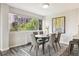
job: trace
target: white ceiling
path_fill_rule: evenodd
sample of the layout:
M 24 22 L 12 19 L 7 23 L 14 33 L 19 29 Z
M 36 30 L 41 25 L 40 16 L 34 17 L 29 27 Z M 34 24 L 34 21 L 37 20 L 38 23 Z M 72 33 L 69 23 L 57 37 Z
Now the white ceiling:
M 49 8 L 46 9 L 42 8 L 42 3 L 8 3 L 9 6 L 10 4 L 10 6 L 18 8 L 24 10 L 28 11 L 41 15 L 46 16 L 53 15 L 54 14 L 63 12 L 74 9 L 79 8 L 79 3 L 50 3 L 50 4 Z

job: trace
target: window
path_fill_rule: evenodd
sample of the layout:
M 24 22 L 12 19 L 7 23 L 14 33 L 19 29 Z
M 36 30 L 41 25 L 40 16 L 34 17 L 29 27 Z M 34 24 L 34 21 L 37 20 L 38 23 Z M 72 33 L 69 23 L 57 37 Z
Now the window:
M 22 15 L 18 15 L 11 13 L 9 13 L 9 19 L 10 31 L 20 31 L 33 30 L 39 30 L 37 29 L 42 30 L 42 20 L 39 19 L 35 17 L 24 16 Z

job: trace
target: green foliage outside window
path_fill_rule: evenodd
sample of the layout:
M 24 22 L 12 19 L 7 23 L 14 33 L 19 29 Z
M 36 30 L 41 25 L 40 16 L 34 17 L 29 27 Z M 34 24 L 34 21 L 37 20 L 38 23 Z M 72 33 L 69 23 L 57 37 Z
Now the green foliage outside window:
M 26 30 L 37 30 L 39 25 L 39 22 L 37 18 L 33 18 L 28 22 L 20 24 L 16 24 L 16 26 L 12 26 L 11 31 L 17 31 L 17 29 L 21 31 Z

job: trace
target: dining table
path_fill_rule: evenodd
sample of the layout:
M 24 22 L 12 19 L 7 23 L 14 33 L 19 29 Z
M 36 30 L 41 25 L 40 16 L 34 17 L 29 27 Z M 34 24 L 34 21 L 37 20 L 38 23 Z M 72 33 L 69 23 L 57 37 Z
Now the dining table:
M 44 50 L 45 44 L 45 43 L 49 41 L 49 36 L 44 34 L 37 34 L 39 35 L 35 35 L 36 41 L 38 41 L 38 39 L 41 39 L 39 41 L 42 41 L 41 45 L 42 44 L 43 55 L 44 53 L 45 55 L 45 48 Z

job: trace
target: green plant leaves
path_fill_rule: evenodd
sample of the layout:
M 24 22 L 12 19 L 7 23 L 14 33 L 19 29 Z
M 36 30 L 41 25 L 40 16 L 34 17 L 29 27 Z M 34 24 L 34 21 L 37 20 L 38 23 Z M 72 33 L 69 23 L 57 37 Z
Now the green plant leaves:
M 17 25 L 16 28 L 21 31 L 26 30 L 37 30 L 39 25 L 39 22 L 37 18 L 33 17 L 34 18 L 30 18 L 32 19 L 28 22 L 20 24 Z M 14 28 L 10 31 L 14 31 L 15 28 Z M 16 31 L 16 30 L 15 29 L 15 31 Z

